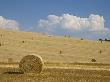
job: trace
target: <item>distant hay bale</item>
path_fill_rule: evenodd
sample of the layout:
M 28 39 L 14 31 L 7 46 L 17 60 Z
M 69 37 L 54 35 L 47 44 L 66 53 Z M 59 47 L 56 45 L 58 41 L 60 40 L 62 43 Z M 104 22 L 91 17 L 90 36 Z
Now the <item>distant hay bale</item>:
M 4 35 L 0 34 L 1 37 Z
M 25 41 L 22 41 L 22 43 L 25 43 Z
M 102 52 L 102 50 L 99 50 L 100 55 Z
M 1 46 L 2 46 L 1 42 L 0 45 Z
M 95 62 L 96 62 L 96 59 L 93 59 L 90 61 Z
M 20 62 L 19 64 L 19 68 L 25 73 L 41 73 L 41 72 L 43 68 L 43 62 L 41 57 L 33 55 L 28 55 L 24 57 L 23 58 Z
M 83 40 L 83 38 L 80 39 Z
M 62 51 L 60 49 L 59 53 L 62 54 Z

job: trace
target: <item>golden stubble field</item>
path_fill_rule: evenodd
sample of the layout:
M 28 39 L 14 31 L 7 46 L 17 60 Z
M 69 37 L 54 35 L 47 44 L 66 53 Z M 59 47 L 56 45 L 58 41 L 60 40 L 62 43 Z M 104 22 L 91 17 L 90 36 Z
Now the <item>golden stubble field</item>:
M 42 57 L 45 62 L 63 62 L 75 63 L 73 62 L 87 63 L 91 62 L 91 59 L 94 58 L 96 59 L 98 63 L 110 63 L 110 42 L 104 42 L 102 43 L 98 41 L 85 40 L 81 40 L 77 38 L 75 38 L 69 37 L 71 38 L 60 36 L 49 36 L 46 34 L 26 32 L 13 32 L 4 30 L 0 30 L 0 45 L 1 43 L 0 50 L 0 61 L 7 61 L 7 58 L 13 58 L 13 61 L 19 61 L 23 56 L 34 53 L 34 54 L 38 54 Z M 101 54 L 100 52 L 101 49 Z M 61 55 L 60 53 L 61 50 Z
M 14 59 L 11 61 L 15 62 L 19 62 L 22 58 L 23 57 L 30 54 L 37 54 L 41 56 L 45 64 L 44 65 L 44 69 L 41 74 L 0 74 L 0 82 L 110 82 L 110 42 L 103 42 L 88 40 L 81 40 L 77 38 L 67 37 L 62 36 L 58 36 L 48 35 L 44 33 L 40 33 L 24 32 L 17 32 L 0 29 L 0 62 L 7 62 L 8 57 Z M 0 70 L 0 72 L 4 70 L 5 70 L 9 69 L 5 67 L 6 68 L 1 67 Z M 96 59 L 96 61 L 95 63 L 91 62 L 91 59 Z

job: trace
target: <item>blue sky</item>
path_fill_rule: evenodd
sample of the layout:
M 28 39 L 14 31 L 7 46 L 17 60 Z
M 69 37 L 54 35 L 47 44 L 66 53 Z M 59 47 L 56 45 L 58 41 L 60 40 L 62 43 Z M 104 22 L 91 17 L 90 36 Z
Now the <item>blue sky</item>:
M 73 36 L 84 37 L 89 33 L 89 36 L 86 36 L 91 39 L 95 38 L 104 37 L 110 38 L 110 33 L 107 33 L 110 31 L 105 32 L 101 34 L 101 33 L 92 32 L 86 31 L 71 31 L 71 29 L 56 28 L 56 26 L 51 32 L 48 30 L 44 30 L 45 28 L 46 27 L 42 28 L 42 27 L 40 28 L 38 24 L 40 20 L 41 20 L 45 21 L 43 23 L 47 21 L 49 22 L 53 22 L 55 20 L 49 21 L 48 16 L 51 15 L 58 16 L 59 18 L 63 17 L 64 14 L 69 15 L 73 17 L 74 16 L 82 18 L 90 18 L 88 17 L 92 15 L 90 14 L 101 16 L 99 17 L 103 16 L 104 22 L 104 27 L 110 29 L 110 11 L 109 7 L 110 3 L 110 0 L 0 0 L 0 16 L 1 16 L 5 19 L 11 20 L 15 20 L 19 25 L 19 28 L 25 31 L 26 30 L 31 31 L 42 32 L 43 29 L 43 32 L 49 32 L 53 34 L 55 34 L 64 35 L 65 33 L 69 34 Z M 41 21 L 40 24 L 42 23 Z M 56 23 L 55 25 L 57 26 Z M 53 24 L 52 26 L 54 27 Z M 71 28 L 75 28 L 73 27 L 72 27 Z M 43 26 L 45 26 L 44 24 Z M 69 28 L 71 27 L 67 27 Z

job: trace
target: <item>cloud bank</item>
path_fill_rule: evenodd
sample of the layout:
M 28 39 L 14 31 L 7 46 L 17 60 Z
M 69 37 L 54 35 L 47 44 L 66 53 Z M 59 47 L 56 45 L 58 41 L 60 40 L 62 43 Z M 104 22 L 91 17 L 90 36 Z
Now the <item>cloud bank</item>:
M 14 30 L 19 30 L 19 24 L 14 20 L 7 19 L 1 16 L 0 17 L 0 28 L 5 29 L 11 30 L 16 31 Z
M 110 29 L 104 27 L 104 23 L 105 21 L 103 16 L 91 14 L 92 15 L 88 15 L 90 16 L 86 18 L 83 18 L 76 16 L 68 14 L 63 14 L 62 16 L 50 15 L 49 14 L 46 20 L 44 19 L 40 19 L 38 22 L 38 26 L 45 29 L 50 30 L 56 28 L 60 28 L 70 30 L 74 32 L 75 30 L 75 32 L 78 31 L 106 31 Z

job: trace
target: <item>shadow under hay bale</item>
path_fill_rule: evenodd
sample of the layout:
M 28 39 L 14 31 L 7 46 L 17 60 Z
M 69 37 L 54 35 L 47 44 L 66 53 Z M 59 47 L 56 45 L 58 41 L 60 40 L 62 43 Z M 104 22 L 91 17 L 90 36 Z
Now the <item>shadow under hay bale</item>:
M 20 62 L 19 64 L 19 68 L 25 73 L 41 73 L 43 66 L 43 62 L 41 57 L 33 55 L 28 55 L 24 57 L 23 58 Z
M 24 73 L 21 69 L 17 68 L 7 68 L 5 72 L 2 74 L 24 74 Z
M 5 72 L 2 74 L 24 74 L 24 72 Z

